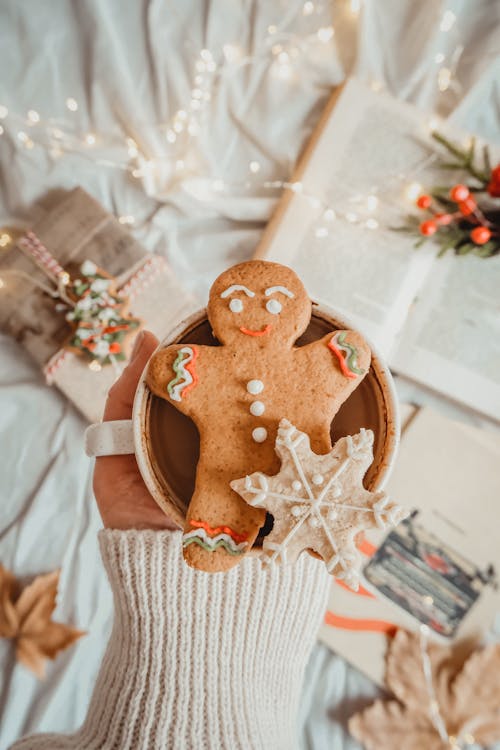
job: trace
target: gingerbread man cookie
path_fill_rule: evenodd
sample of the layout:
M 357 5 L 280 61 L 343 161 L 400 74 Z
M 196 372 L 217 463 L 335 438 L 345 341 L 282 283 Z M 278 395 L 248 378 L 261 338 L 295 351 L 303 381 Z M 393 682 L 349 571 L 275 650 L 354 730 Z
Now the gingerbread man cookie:
M 220 346 L 172 345 L 158 351 L 148 365 L 147 383 L 154 394 L 169 401 L 194 421 L 200 433 L 200 456 L 197 469 L 195 490 L 188 509 L 183 539 L 184 559 L 193 567 L 211 572 L 224 571 L 235 565 L 252 546 L 266 515 L 265 509 L 249 506 L 230 486 L 230 482 L 256 470 L 268 475 L 277 474 L 281 465 L 274 449 L 280 419 L 285 418 L 309 436 L 313 451 L 319 455 L 331 452 L 330 426 L 335 414 L 367 373 L 371 356 L 370 349 L 360 334 L 352 331 L 335 331 L 308 345 L 299 347 L 293 346 L 309 324 L 312 306 L 304 286 L 292 270 L 279 264 L 259 260 L 239 264 L 222 273 L 213 284 L 208 302 L 208 317 Z

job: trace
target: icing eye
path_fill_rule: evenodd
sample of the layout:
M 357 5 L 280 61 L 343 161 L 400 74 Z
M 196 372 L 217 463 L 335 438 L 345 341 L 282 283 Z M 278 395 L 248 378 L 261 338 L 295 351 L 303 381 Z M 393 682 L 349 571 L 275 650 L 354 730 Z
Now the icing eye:
M 266 306 L 267 311 L 275 315 L 280 313 L 282 309 L 282 305 L 281 304 L 278 300 L 274 299 L 271 299 L 267 301 Z
M 239 313 L 243 311 L 243 303 L 240 299 L 236 298 L 230 300 L 229 306 L 230 310 L 234 313 Z

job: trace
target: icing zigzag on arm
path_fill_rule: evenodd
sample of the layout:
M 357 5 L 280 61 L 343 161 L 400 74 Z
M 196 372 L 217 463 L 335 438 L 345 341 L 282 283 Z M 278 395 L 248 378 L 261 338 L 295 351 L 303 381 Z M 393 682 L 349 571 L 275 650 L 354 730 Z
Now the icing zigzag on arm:
M 362 375 L 365 371 L 358 367 L 358 349 L 345 341 L 346 332 L 337 332 L 329 342 L 328 346 L 338 359 L 343 375 L 354 380 L 358 375 Z
M 179 401 L 186 396 L 188 392 L 196 386 L 198 379 L 195 368 L 195 363 L 199 352 L 195 346 L 190 347 L 186 346 L 180 349 L 172 366 L 176 377 L 169 382 L 167 386 L 167 390 L 172 400 Z

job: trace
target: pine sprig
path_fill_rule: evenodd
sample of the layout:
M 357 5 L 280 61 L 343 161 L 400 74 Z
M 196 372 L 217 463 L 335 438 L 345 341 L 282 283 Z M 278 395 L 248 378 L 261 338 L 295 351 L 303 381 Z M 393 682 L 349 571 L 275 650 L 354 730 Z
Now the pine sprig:
M 426 194 L 420 195 L 416 202 L 417 207 L 425 212 L 424 220 L 416 214 L 408 216 L 405 225 L 396 229 L 416 236 L 415 247 L 420 247 L 431 239 L 438 247 L 438 258 L 451 251 L 460 256 L 471 254 L 481 258 L 487 258 L 500 254 L 500 204 L 496 208 L 493 201 L 500 199 L 500 164 L 493 168 L 488 147 L 484 146 L 478 156 L 476 140 L 472 138 L 470 144 L 466 147 L 451 141 L 439 132 L 433 131 L 432 138 L 444 148 L 448 156 L 453 157 L 451 161 L 442 160 L 439 167 L 462 173 L 463 183 L 435 186 Z
M 460 170 L 464 171 L 474 178 L 480 183 L 482 188 L 485 189 L 489 181 L 491 173 L 490 158 L 488 146 L 483 146 L 483 157 L 484 167 L 482 170 L 476 163 L 476 139 L 472 137 L 471 142 L 468 148 L 464 148 L 449 140 L 444 135 L 434 130 L 431 134 L 432 138 L 446 149 L 451 155 L 455 156 L 456 161 L 452 162 L 443 162 L 440 166 L 446 169 Z

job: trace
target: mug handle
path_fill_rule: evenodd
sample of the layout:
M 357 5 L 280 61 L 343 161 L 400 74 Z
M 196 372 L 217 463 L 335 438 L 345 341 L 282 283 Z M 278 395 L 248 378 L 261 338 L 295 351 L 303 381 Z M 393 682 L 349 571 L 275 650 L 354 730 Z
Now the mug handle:
M 90 457 L 98 457 L 105 456 L 134 454 L 135 450 L 132 420 L 115 420 L 92 424 L 86 429 L 84 437 L 85 449 L 86 455 Z

